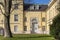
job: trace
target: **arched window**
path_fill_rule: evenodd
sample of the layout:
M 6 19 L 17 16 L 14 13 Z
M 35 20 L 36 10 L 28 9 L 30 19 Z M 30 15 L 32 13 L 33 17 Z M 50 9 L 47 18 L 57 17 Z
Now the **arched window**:
M 33 18 L 32 21 L 32 23 L 37 23 L 37 19 L 35 18 Z

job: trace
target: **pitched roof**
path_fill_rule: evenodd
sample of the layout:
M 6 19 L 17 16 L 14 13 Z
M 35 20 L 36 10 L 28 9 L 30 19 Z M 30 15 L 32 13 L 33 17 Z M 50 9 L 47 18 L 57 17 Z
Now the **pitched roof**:
M 25 4 L 24 6 L 24 10 L 27 11 L 45 11 L 48 7 L 48 5 L 39 5 L 39 10 L 29 10 L 29 7 L 33 5 L 34 6 L 36 5 L 33 4 Z

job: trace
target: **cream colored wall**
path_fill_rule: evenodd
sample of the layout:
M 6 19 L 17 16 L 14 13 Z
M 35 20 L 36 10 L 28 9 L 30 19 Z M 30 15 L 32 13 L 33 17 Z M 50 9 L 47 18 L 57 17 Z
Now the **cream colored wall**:
M 23 33 L 23 1 L 20 1 L 20 3 L 18 7 L 19 9 L 17 9 L 12 12 L 11 12 L 11 14 L 10 14 L 11 16 L 10 16 L 10 26 L 11 26 L 11 31 L 12 31 L 12 33 L 16 34 L 16 33 L 19 34 L 19 33 Z M 1 21 L 4 20 L 4 17 L 0 11 L 0 27 L 3 27 L 4 28 L 4 23 L 2 24 L 2 22 Z M 14 14 L 18 14 L 18 21 L 16 22 L 14 21 Z M 17 32 L 14 32 L 14 27 L 16 25 L 18 26 L 18 31 Z M 14 6 L 12 6 L 12 9 Z M 2 8 L 3 9 L 3 8 Z M 3 10 L 4 11 L 4 10 Z
M 0 12 L 0 27 L 4 28 L 4 23 L 3 25 L 4 21 L 4 17 L 3 16 L 5 15 L 2 15 L 2 12 L 5 13 L 4 12 L 3 8 L 0 4 L 0 6 L 2 10 L 2 11 L 1 13 L 1 9 Z
M 47 19 L 48 23 L 50 19 L 51 21 L 58 13 L 56 9 L 57 4 L 57 0 L 52 7 L 47 11 Z
M 14 27 L 14 25 L 18 25 L 18 30 L 19 28 L 18 32 L 21 31 L 19 32 L 23 31 L 23 12 L 21 10 L 21 12 L 16 10 L 15 12 L 11 14 L 10 25 L 11 23 L 11 29 L 13 32 L 12 27 L 13 26 Z M 18 21 L 16 23 L 14 20 L 14 14 L 18 14 Z M 13 29 L 14 29 L 15 28 L 13 28 Z
M 36 11 L 26 11 L 24 12 L 26 17 L 27 17 L 27 22 L 24 22 L 27 24 L 25 24 L 27 27 L 28 33 L 31 29 L 30 30 L 31 24 L 31 19 L 33 18 L 37 18 L 38 20 L 39 30 L 41 30 L 40 32 L 42 32 L 42 27 L 42 26 L 46 26 L 46 21 L 44 22 L 42 22 L 42 18 L 45 17 L 46 20 L 46 12 Z
M 27 31 L 24 33 L 30 33 L 31 29 L 30 26 L 31 28 L 31 20 L 30 22 L 31 18 L 37 18 L 38 20 L 38 22 L 40 33 L 42 33 L 42 26 L 46 26 L 46 32 L 44 33 L 49 34 L 50 30 L 49 24 L 51 24 L 48 22 L 52 21 L 52 20 L 57 14 L 57 10 L 55 9 L 57 4 L 57 2 L 55 2 L 54 5 L 51 6 L 50 9 L 49 8 L 46 12 L 44 11 L 24 11 L 24 13 L 27 18 L 27 22 L 24 22 L 26 24 L 24 26 L 27 26 Z M 20 5 L 18 10 L 14 10 L 11 14 L 11 18 L 10 16 L 11 20 L 10 18 L 10 24 L 12 33 L 17 34 L 25 32 L 23 31 L 23 1 L 20 1 Z M 1 13 L 0 11 L 0 27 L 4 27 L 4 24 L 2 24 L 1 20 L 5 20 L 4 19 L 3 17 L 4 17 Z M 18 22 L 15 22 L 14 19 L 14 14 L 18 14 L 18 19 L 19 17 Z M 18 27 L 18 31 L 16 32 L 14 32 L 14 26 L 17 25 Z M 46 21 L 44 22 L 42 22 L 42 18 L 45 17 Z
M 50 17 L 46 20 L 52 19 L 57 15 L 56 4 L 57 6 L 57 1 L 52 5 L 51 3 L 52 6 L 48 9 L 47 14 L 47 16 Z
M 52 22 L 53 19 L 58 13 L 56 9 L 57 4 L 57 0 L 53 5 L 51 4 L 52 5 L 47 11 L 47 30 L 50 31 L 50 26 L 48 25 L 53 23 Z
M 11 30 L 14 34 L 18 33 L 16 34 L 23 33 L 23 3 L 22 5 L 23 1 L 19 1 L 21 2 L 18 7 L 20 9 L 14 10 L 11 14 L 10 24 L 11 26 Z M 16 23 L 14 20 L 14 14 L 18 14 L 18 21 Z M 16 32 L 14 32 L 14 26 L 17 25 L 18 27 L 18 31 Z
M 5 27 L 3 26 L 4 24 L 3 25 L 4 18 L 3 20 L 3 16 L 0 12 L 0 27 Z

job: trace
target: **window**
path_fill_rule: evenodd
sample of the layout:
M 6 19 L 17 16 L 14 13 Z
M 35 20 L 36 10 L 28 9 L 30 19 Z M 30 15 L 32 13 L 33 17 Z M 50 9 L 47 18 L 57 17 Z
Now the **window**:
M 39 10 L 39 5 L 35 5 L 35 10 Z
M 3 20 L 0 21 L 3 23 Z
M 45 21 L 45 17 L 44 18 L 43 16 L 42 21 Z
M 26 16 L 25 18 L 24 16 L 24 22 L 28 21 L 27 20 Z
M 18 4 L 14 4 L 14 9 L 18 9 Z
M 43 7 L 39 6 L 39 10 Z
M 15 14 L 14 17 L 14 21 L 18 21 L 18 14 Z
M 24 31 L 27 31 L 27 26 L 24 26 Z
M 45 26 L 42 26 L 42 31 L 45 31 L 46 30 Z
M 17 32 L 18 30 L 18 26 L 16 24 L 14 27 L 14 32 Z
M 37 24 L 38 23 L 38 19 L 36 18 L 32 18 L 31 21 L 32 23 Z
M 30 10 L 34 10 L 34 5 L 32 5 L 31 7 L 30 5 Z

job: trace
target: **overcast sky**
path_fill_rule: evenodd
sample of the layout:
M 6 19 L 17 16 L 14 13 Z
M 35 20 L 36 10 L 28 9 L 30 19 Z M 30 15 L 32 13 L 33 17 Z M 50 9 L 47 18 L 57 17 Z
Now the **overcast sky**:
M 49 0 L 24 0 L 24 3 L 31 4 L 47 4 L 51 1 Z

